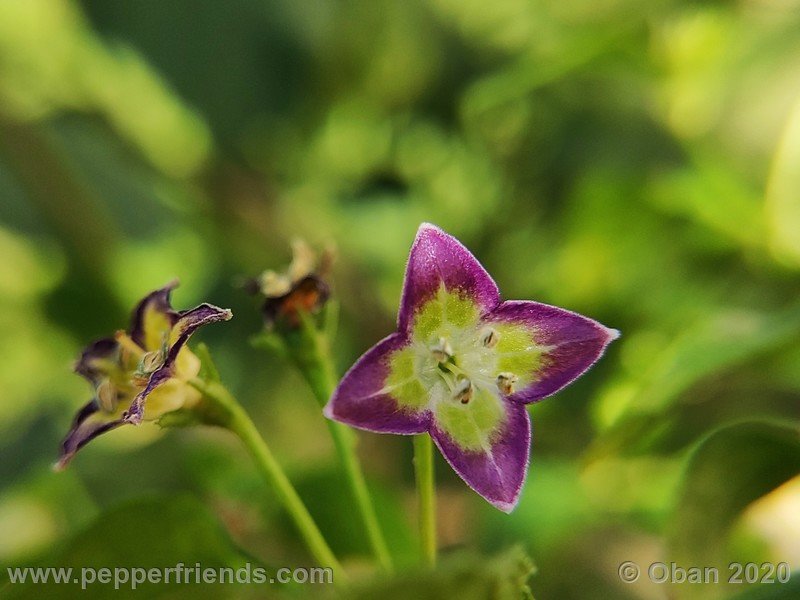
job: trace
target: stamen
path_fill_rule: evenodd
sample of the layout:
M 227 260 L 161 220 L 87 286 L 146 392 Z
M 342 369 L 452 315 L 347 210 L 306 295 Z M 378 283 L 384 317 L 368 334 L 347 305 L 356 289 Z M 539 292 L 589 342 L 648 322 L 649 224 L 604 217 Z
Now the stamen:
M 470 380 L 466 377 L 462 377 L 457 380 L 457 384 L 454 393 L 454 398 L 458 400 L 463 404 L 468 404 L 472 397 L 473 393 L 473 386 Z
M 492 348 L 496 346 L 499 338 L 497 331 L 491 328 L 486 328 L 481 332 L 480 341 L 483 346 L 488 348 Z
M 514 374 L 509 372 L 503 372 L 498 375 L 496 381 L 498 388 L 503 394 L 508 395 L 512 394 L 514 391 L 514 384 L 518 381 L 518 377 Z
M 96 397 L 102 409 L 107 412 L 113 412 L 116 407 L 117 401 L 117 391 L 113 384 L 108 379 L 104 379 L 96 388 Z
M 163 350 L 159 351 L 152 351 L 145 354 L 140 361 L 137 369 L 137 373 L 146 374 L 150 374 L 163 365 L 165 354 Z
M 446 363 L 453 355 L 452 347 L 447 339 L 441 336 L 436 343 L 431 348 L 431 352 L 435 360 L 440 363 Z
M 115 333 L 114 337 L 120 347 L 133 355 L 134 357 L 141 358 L 145 352 L 143 349 L 130 338 L 126 332 L 120 330 Z

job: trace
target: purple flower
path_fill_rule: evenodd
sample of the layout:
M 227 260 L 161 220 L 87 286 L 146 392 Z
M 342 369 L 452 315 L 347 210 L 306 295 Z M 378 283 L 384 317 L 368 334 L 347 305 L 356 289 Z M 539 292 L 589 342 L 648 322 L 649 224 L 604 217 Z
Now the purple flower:
M 421 225 L 408 260 L 398 319 L 398 329 L 365 353 L 345 375 L 325 409 L 326 417 L 376 433 L 413 434 L 429 433 L 448 462 L 469 486 L 500 510 L 510 512 L 517 502 L 528 468 L 531 428 L 526 406 L 562 389 L 593 365 L 619 333 L 581 315 L 563 309 L 531 301 L 501 301 L 495 282 L 471 253 L 454 238 L 429 223 Z
M 175 311 L 170 304 L 170 292 L 179 284 L 175 281 L 151 293 L 139 302 L 133 313 L 129 332 L 119 331 L 113 337 L 96 340 L 84 350 L 74 369 L 91 383 L 94 391 L 93 398 L 79 410 L 62 445 L 56 468 L 63 469 L 81 447 L 101 434 L 125 424 L 138 424 L 145 420 L 155 420 L 167 413 L 183 408 L 190 408 L 200 400 L 200 393 L 186 383 L 200 373 L 200 361 L 185 344 L 195 330 L 208 323 L 227 320 L 232 317 L 231 311 L 205 303 L 186 311 Z

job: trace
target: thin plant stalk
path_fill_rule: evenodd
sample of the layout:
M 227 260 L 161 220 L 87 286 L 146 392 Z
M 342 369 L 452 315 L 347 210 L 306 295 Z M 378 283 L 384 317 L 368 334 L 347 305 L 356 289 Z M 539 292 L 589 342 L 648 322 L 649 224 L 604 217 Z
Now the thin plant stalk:
M 433 456 L 433 443 L 431 437 L 426 434 L 413 436 L 415 474 L 418 499 L 420 541 L 422 559 L 427 566 L 431 567 L 435 566 L 437 557 L 436 518 L 435 493 L 435 482 Z
M 331 333 L 331 327 L 327 327 L 321 332 L 317 330 L 310 316 L 306 314 L 300 314 L 300 326 L 296 331 L 288 332 L 284 337 L 285 349 L 288 355 L 304 376 L 320 406 L 324 407 L 333 393 L 338 381 L 330 351 L 328 340 Z M 356 450 L 356 438 L 347 426 L 331 420 L 326 420 L 340 462 L 368 537 L 369 543 L 375 557 L 382 569 L 388 572 L 393 571 L 393 563 L 370 496 Z
M 249 416 L 246 412 L 225 387 L 218 383 L 194 379 L 190 383 L 212 402 L 215 408 L 225 414 L 220 416 L 219 421 L 239 438 L 253 459 L 259 472 L 274 491 L 283 506 L 290 516 L 313 557 L 320 565 L 332 568 L 334 573 L 334 581 L 346 582 L 346 576 L 340 564 L 293 486 Z

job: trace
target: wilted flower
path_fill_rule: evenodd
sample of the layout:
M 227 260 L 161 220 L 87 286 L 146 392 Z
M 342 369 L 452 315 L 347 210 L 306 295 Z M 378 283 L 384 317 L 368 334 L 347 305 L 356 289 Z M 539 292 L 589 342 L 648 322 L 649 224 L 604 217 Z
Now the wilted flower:
M 139 302 L 133 313 L 130 330 L 117 332 L 114 337 L 97 340 L 85 349 L 75 367 L 75 371 L 87 379 L 94 387 L 94 397 L 77 413 L 70 430 L 63 442 L 57 468 L 63 468 L 80 448 L 99 435 L 125 424 L 138 424 L 143 420 L 155 420 L 167 413 L 183 408 L 190 408 L 199 401 L 201 393 L 186 383 L 197 376 L 200 370 L 200 361 L 185 344 L 197 328 L 211 322 L 229 320 L 232 311 L 204 303 L 190 310 L 177 312 L 170 306 L 170 292 L 179 284 L 175 280 L 164 287 L 151 293 Z
M 298 323 L 298 311 L 312 313 L 320 309 L 329 298 L 330 290 L 326 280 L 333 260 L 333 250 L 329 248 L 318 255 L 304 240 L 298 238 L 291 241 L 293 259 L 286 271 L 282 273 L 267 269 L 259 277 L 248 282 L 247 288 L 252 293 L 262 295 L 265 299 L 262 311 L 267 326 L 270 327 L 281 320 L 294 328 Z
M 410 252 L 398 318 L 398 329 L 363 355 L 343 378 L 325 409 L 325 416 L 356 427 L 380 433 L 409 434 L 429 433 L 446 459 L 469 486 L 499 509 L 508 512 L 516 505 L 528 467 L 531 430 L 526 405 L 556 393 L 588 369 L 602 354 L 608 343 L 620 335 L 591 319 L 563 309 L 531 301 L 501 301 L 497 285 L 472 254 L 455 239 L 433 225 L 422 224 Z

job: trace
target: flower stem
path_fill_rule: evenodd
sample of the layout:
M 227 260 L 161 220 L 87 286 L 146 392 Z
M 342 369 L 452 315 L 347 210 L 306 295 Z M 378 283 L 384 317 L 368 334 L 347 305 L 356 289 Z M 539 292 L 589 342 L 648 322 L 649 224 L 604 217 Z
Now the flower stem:
M 419 509 L 419 526 L 422 558 L 427 565 L 431 567 L 435 566 L 437 553 L 436 530 L 435 484 L 434 479 L 433 448 L 432 440 L 428 434 L 415 435 L 413 439 L 414 449 L 414 461 Z
M 298 494 L 247 413 L 224 386 L 218 383 L 194 379 L 189 383 L 201 392 L 217 414 L 214 420 L 238 436 L 253 459 L 260 473 L 273 489 L 285 509 L 290 515 L 313 557 L 320 565 L 331 567 L 334 572 L 334 581 L 346 582 L 346 575 Z
M 327 403 L 333 393 L 338 380 L 329 349 L 328 338 L 315 327 L 308 315 L 302 315 L 301 324 L 297 330 L 285 333 L 283 337 L 288 356 L 302 373 L 321 407 Z M 327 424 L 346 478 L 368 536 L 370 546 L 381 568 L 388 572 L 393 570 L 392 560 L 376 514 L 356 452 L 356 438 L 346 425 L 326 419 Z

